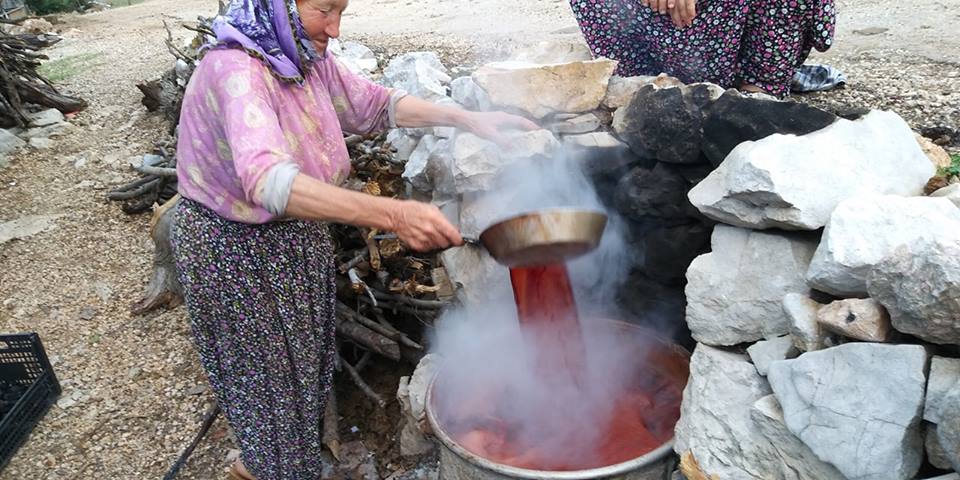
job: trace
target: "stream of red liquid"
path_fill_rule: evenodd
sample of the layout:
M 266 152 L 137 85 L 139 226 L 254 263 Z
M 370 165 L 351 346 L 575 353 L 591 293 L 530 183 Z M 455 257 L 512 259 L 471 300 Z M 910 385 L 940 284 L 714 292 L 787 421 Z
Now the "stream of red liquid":
M 542 443 L 518 430 L 517 425 L 509 425 L 495 412 L 499 409 L 510 409 L 510 398 L 499 399 L 486 412 L 476 412 L 476 420 L 453 434 L 459 444 L 475 454 L 501 464 L 536 470 L 565 471 L 596 468 L 635 459 L 672 439 L 674 425 L 679 415 L 679 407 L 682 388 L 652 368 L 644 367 L 625 382 L 625 388 L 605 400 L 613 406 L 595 410 L 603 413 L 591 421 L 601 434 L 576 434 L 561 440 L 559 451 L 547 451 Z M 587 385 L 587 350 L 583 337 L 572 288 L 565 264 L 511 268 L 511 277 L 520 324 L 534 359 L 534 371 L 551 385 L 561 382 L 583 388 Z M 532 420 L 547 422 L 570 421 L 555 413 L 545 412 L 543 416 Z

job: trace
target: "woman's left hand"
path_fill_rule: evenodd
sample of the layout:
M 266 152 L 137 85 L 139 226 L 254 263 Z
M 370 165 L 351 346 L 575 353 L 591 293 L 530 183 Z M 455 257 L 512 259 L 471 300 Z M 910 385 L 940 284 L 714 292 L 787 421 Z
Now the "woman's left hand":
M 696 0 L 674 0 L 675 4 L 669 11 L 672 21 L 677 28 L 683 28 L 691 25 L 697 13 L 696 10 Z
M 517 130 L 526 131 L 539 130 L 540 126 L 526 118 L 502 112 L 465 112 L 460 128 L 476 135 L 504 146 L 509 145 L 509 137 L 504 134 L 504 130 Z

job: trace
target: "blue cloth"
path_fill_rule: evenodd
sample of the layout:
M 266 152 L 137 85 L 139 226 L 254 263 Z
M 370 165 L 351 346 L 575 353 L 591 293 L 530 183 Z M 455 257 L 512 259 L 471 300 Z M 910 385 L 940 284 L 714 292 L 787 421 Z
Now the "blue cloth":
M 830 90 L 846 83 L 846 78 L 842 71 L 827 65 L 812 65 L 802 65 L 796 70 L 791 83 L 791 90 L 795 92 L 809 92 Z
M 232 0 L 224 14 L 216 17 L 212 23 L 212 28 L 216 36 L 216 43 L 208 44 L 204 48 L 239 47 L 264 61 L 279 78 L 289 81 L 301 83 L 305 72 L 313 61 L 320 56 L 314 47 L 302 24 L 296 4 L 296 0 Z

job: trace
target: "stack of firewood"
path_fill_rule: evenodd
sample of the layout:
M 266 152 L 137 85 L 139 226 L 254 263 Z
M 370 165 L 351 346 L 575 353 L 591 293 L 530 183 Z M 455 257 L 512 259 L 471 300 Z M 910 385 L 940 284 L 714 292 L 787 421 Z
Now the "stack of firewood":
M 61 94 L 52 84 L 37 71 L 43 60 L 47 60 L 48 56 L 38 53 L 41 49 L 57 43 L 61 38 L 51 35 L 41 35 L 29 34 L 11 35 L 0 30 L 0 127 L 4 128 L 17 127 L 26 128 L 29 122 L 28 117 L 29 112 L 28 103 L 47 108 L 55 108 L 64 113 L 76 112 L 86 107 L 86 102 L 82 99 Z

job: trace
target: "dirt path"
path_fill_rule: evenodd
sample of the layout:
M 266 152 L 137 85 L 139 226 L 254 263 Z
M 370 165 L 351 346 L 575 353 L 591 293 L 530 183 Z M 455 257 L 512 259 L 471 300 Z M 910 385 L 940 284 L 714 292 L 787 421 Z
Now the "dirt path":
M 142 4 L 84 16 L 65 16 L 60 27 L 66 40 L 48 52 L 55 59 L 74 58 L 80 68 L 62 82 L 62 87 L 87 99 L 91 106 L 72 121 L 78 127 L 57 142 L 53 150 L 25 152 L 0 171 L 0 222 L 35 214 L 63 214 L 53 230 L 0 246 L 0 332 L 36 331 L 41 334 L 65 390 L 60 406 L 53 408 L 1 476 L 9 479 L 159 478 L 192 436 L 211 399 L 191 345 L 183 308 L 138 319 L 127 312 L 130 304 L 138 298 L 150 270 L 152 246 L 147 235 L 148 216 L 128 216 L 103 198 L 106 189 L 132 178 L 127 159 L 147 153 L 162 131 L 162 119 L 144 112 L 135 83 L 157 77 L 172 64 L 163 43 L 162 18 L 174 24 L 212 13 L 216 6 L 212 0 L 150 0 Z M 812 100 L 904 108 L 917 126 L 924 122 L 959 124 L 960 75 L 952 53 L 960 51 L 960 40 L 946 27 L 957 20 L 957 12 L 947 8 L 947 0 L 924 0 L 908 5 L 885 0 L 843 0 L 838 48 L 827 57 L 853 74 L 848 92 Z M 354 0 L 342 27 L 348 36 L 400 52 L 421 48 L 440 49 L 456 60 L 477 52 L 509 49 L 514 44 L 549 38 L 564 41 L 581 41 L 565 0 L 511 1 L 391 0 Z M 220 477 L 231 442 L 221 421 L 194 456 L 181 478 L 207 479 Z M 186 30 L 173 28 L 179 37 L 186 37 Z

